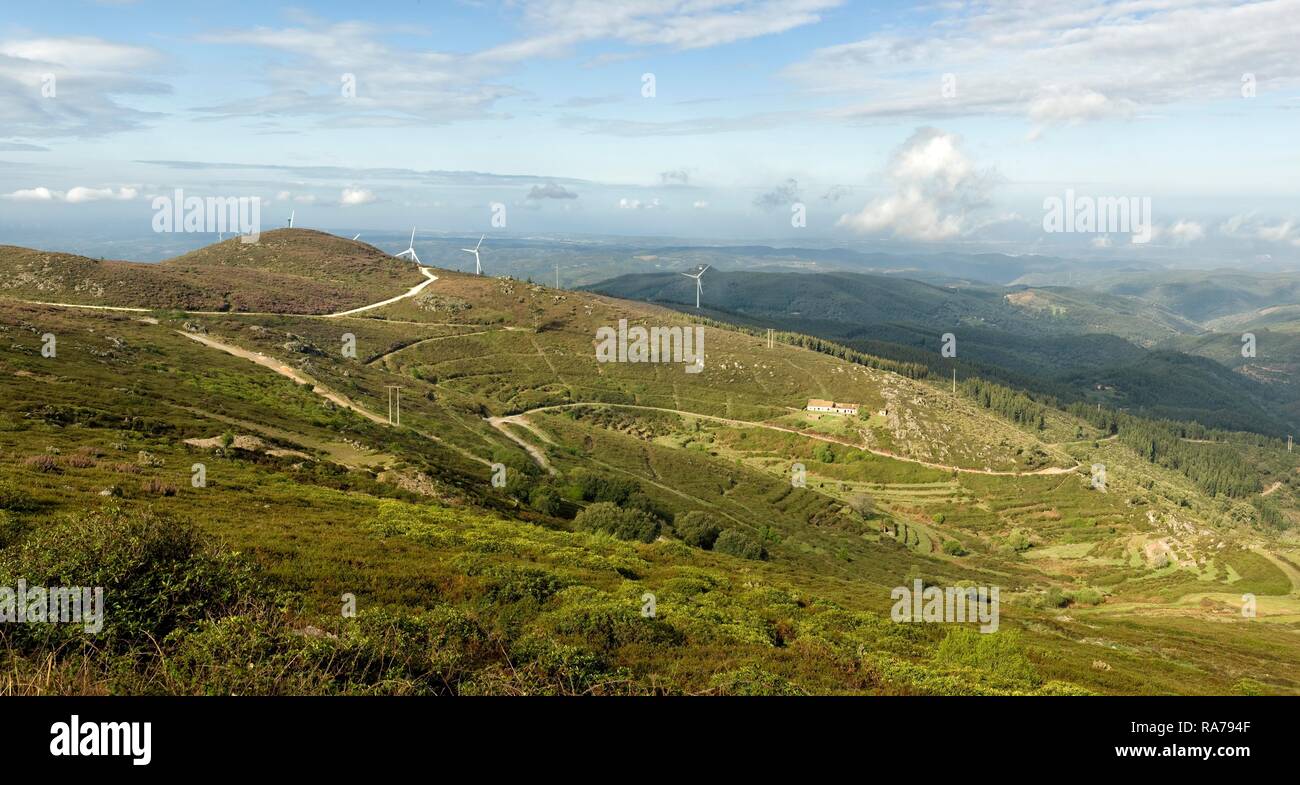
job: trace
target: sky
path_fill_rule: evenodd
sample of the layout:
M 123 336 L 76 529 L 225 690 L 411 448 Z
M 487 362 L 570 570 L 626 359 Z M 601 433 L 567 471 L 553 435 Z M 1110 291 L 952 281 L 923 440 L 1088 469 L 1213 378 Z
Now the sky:
M 209 3 L 48 1 L 8 5 L 0 22 L 0 240 L 60 250 L 85 238 L 149 239 L 162 195 L 259 199 L 266 228 L 281 226 L 293 210 L 297 225 L 336 231 L 649 236 L 716 242 L 771 242 L 903 251 L 914 249 L 1127 257 L 1244 266 L 1300 263 L 1300 0 L 932 3 L 852 2 L 848 0 L 545 0 L 282 4 L 273 1 Z M 1086 211 L 1089 199 L 1127 200 L 1134 220 L 1047 226 L 1053 200 Z

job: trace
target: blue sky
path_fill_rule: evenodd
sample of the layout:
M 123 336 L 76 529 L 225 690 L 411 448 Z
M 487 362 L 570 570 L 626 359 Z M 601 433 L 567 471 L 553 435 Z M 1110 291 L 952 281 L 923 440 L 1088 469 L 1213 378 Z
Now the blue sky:
M 158 193 L 260 197 L 269 223 L 295 209 L 300 227 L 389 230 L 418 225 L 422 231 L 648 235 L 719 240 L 831 243 L 892 250 L 949 248 L 1091 255 L 1124 254 L 1225 264 L 1295 261 L 1300 250 L 1300 57 L 1300 1 L 1129 0 L 1125 2 L 934 4 L 864 3 L 827 0 L 518 0 L 514 2 L 334 3 L 231 2 L 211 5 L 121 0 L 14 5 L 0 24 L 0 236 L 53 247 L 76 235 L 145 236 Z M 1155 238 L 1139 248 L 1124 234 L 1063 235 L 1043 232 L 1043 200 L 1069 190 L 1099 197 L 1150 197 Z M 506 227 L 491 226 L 492 203 L 506 205 Z M 342 94 L 347 74 L 355 76 L 355 96 Z M 645 74 L 654 77 L 654 96 L 643 95 Z M 52 73 L 54 95 L 41 92 Z

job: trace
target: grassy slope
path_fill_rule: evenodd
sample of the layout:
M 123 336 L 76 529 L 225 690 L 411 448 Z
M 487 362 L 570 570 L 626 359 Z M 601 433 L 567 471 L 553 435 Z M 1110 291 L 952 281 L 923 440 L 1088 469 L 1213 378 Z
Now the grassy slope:
M 109 306 L 142 307 L 154 309 L 260 311 L 299 313 L 326 313 L 376 302 L 421 282 L 416 269 L 366 244 L 310 230 L 284 229 L 264 233 L 257 244 L 244 244 L 236 237 L 158 264 L 100 261 L 73 255 L 37 251 L 9 246 L 0 247 L 0 293 L 18 299 Z
M 0 475 L 31 489 L 39 509 L 14 516 L 15 538 L 64 515 L 111 504 L 162 509 L 193 520 L 252 557 L 279 587 L 303 597 L 302 620 L 351 635 L 332 614 L 343 591 L 356 593 L 363 608 L 425 613 L 451 608 L 474 619 L 511 657 L 484 656 L 458 691 L 548 691 L 566 682 L 549 666 L 558 650 L 537 653 L 538 639 L 589 653 L 599 661 L 580 674 L 577 691 L 818 691 L 903 692 L 1060 689 L 1056 679 L 1097 691 L 1230 692 L 1247 677 L 1280 691 L 1296 690 L 1293 596 L 1280 569 L 1248 550 L 1260 537 L 1241 523 L 1242 507 L 1206 499 L 1179 477 L 1142 463 L 1114 443 L 1047 444 L 929 386 L 722 330 L 708 330 L 706 372 L 691 376 L 678 366 L 598 365 L 590 359 L 593 330 L 622 316 L 647 323 L 688 320 L 672 311 L 506 281 L 447 273 L 417 301 L 403 301 L 372 318 L 330 322 L 282 317 L 194 318 L 213 336 L 287 361 L 317 380 L 382 414 L 385 383 L 404 385 L 402 433 L 370 423 L 261 368 L 187 341 L 171 319 L 155 326 L 128 316 L 2 305 L 0 380 L 6 391 L 0 434 Z M 1018 478 L 940 471 L 835 445 L 783 432 L 628 409 L 608 416 L 570 409 L 531 416 L 565 481 L 580 466 L 636 479 L 665 513 L 701 508 L 747 525 L 767 539 L 770 561 L 746 561 L 666 541 L 644 546 L 570 532 L 565 521 L 533 513 L 489 486 L 487 469 L 451 447 L 526 467 L 528 457 L 480 418 L 549 404 L 596 401 L 656 406 L 744 420 L 784 422 L 812 395 L 892 407 L 896 418 L 801 425 L 848 441 L 858 437 L 901 455 L 973 468 L 1029 468 L 1034 447 L 1058 464 L 1107 462 L 1109 493 L 1090 491 L 1081 473 Z M 916 575 L 945 585 L 963 580 L 1004 586 L 1004 629 L 1014 631 L 1006 659 L 1029 662 L 1028 671 L 989 669 L 938 647 L 947 629 L 888 623 L 889 589 Z M 280 446 L 312 453 L 320 464 L 241 453 L 212 455 L 184 441 L 255 428 Z M 1101 590 L 1106 603 L 1063 611 L 1035 607 L 1042 590 Z M 363 471 L 323 470 L 338 461 L 428 480 L 424 503 Z M 85 446 L 104 454 L 91 466 L 37 471 L 25 459 L 57 448 L 59 460 Z M 1262 619 L 1245 622 L 1226 603 L 1246 590 L 1261 594 Z M 60 335 L 60 358 L 40 358 L 38 337 L 47 331 Z M 808 488 L 793 493 L 787 478 L 794 459 L 808 466 Z M 647 589 L 659 596 L 659 620 L 644 620 L 636 612 Z M 190 488 L 189 465 L 208 462 L 209 488 Z M 863 519 L 844 505 L 865 492 L 877 510 Z M 338 354 L 344 330 L 358 336 L 358 359 Z M 937 546 L 944 539 L 960 540 L 970 555 L 946 557 Z M 1033 545 L 1020 555 L 1005 546 L 1018 529 Z M 172 497 L 145 490 L 148 478 L 176 486 Z M 161 463 L 126 473 L 142 449 Z M 116 484 L 122 499 L 98 495 Z

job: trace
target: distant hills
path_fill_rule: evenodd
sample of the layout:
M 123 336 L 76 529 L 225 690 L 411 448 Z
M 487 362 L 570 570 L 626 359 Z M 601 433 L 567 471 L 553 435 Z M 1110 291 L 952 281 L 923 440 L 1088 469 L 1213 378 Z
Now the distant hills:
M 90 259 L 86 257 L 0 245 L 0 295 L 21 299 L 87 305 L 221 311 L 259 311 L 312 314 L 329 312 L 374 302 L 418 283 L 422 279 L 413 265 L 397 260 L 375 247 L 309 229 L 283 229 L 262 233 L 259 242 L 245 244 L 237 237 L 155 264 Z
M 1091 401 L 1151 416 L 1193 420 L 1212 426 L 1275 433 L 1286 431 L 1292 393 L 1257 374 L 1236 373 L 1218 362 L 1223 349 L 1240 348 L 1233 337 L 1212 335 L 1193 317 L 1222 312 L 1229 305 L 1210 306 L 1203 297 L 1175 298 L 1172 289 L 1134 283 L 1114 283 L 1110 291 L 1049 287 L 940 286 L 900 277 L 855 273 L 733 272 L 715 270 L 705 275 L 705 315 L 752 325 L 813 334 L 869 353 L 927 365 L 944 376 L 955 366 L 961 376 L 974 374 L 1069 401 Z M 607 295 L 661 303 L 693 313 L 693 283 L 679 274 L 624 275 L 588 288 Z M 958 338 L 956 361 L 940 357 L 941 335 L 951 332 Z M 1164 291 L 1163 303 L 1144 300 L 1129 292 Z M 1229 291 L 1228 299 L 1241 302 L 1254 284 Z M 1182 352 L 1191 345 L 1202 349 L 1196 357 Z M 1214 282 L 1202 281 L 1195 290 L 1207 292 Z

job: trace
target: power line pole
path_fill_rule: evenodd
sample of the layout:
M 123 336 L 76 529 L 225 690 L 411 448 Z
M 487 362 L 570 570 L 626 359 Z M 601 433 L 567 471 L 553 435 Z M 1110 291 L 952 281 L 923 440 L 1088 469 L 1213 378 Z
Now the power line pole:
M 956 380 L 957 372 L 955 366 L 952 370 L 952 392 L 955 396 L 956 392 Z
M 388 419 L 390 424 L 400 428 L 400 391 L 401 387 L 396 385 L 385 385 L 388 391 L 389 405 Z

